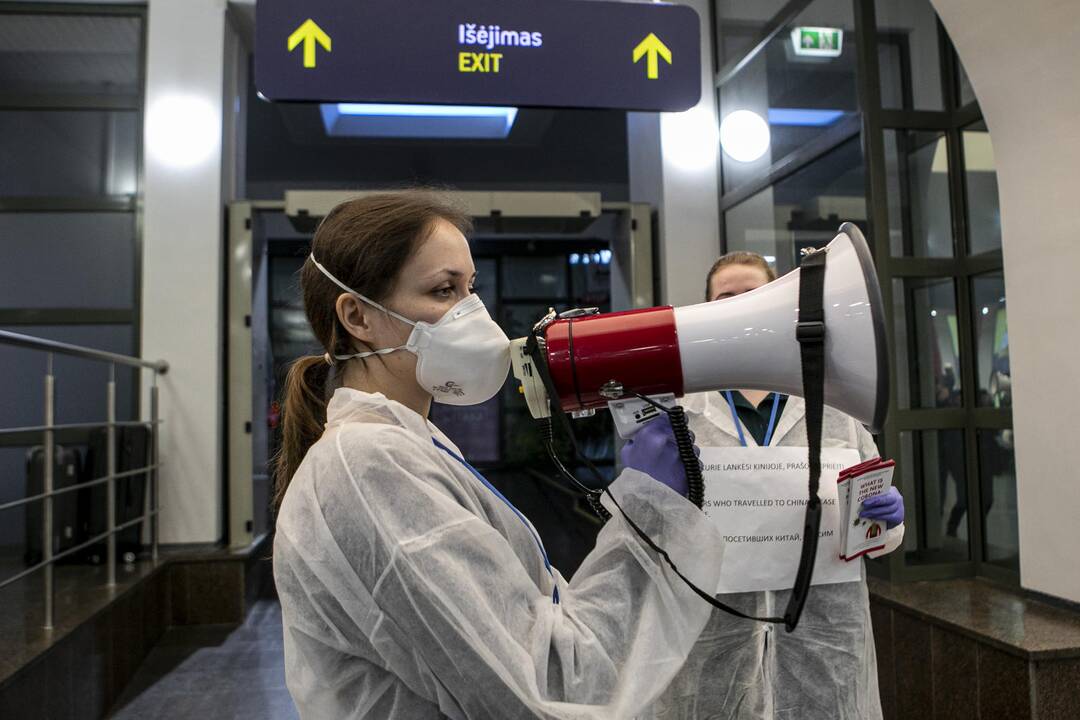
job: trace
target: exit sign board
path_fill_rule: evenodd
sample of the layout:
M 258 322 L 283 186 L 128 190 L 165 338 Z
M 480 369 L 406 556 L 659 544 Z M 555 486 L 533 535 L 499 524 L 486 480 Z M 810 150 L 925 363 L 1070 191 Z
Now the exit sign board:
M 790 34 L 795 54 L 801 56 L 838 58 L 842 52 L 843 30 L 838 28 L 816 27 L 795 27 Z
M 650 111 L 683 111 L 697 104 L 701 91 L 700 22 L 693 8 L 678 5 L 574 0 L 256 0 L 255 82 L 259 93 L 273 101 L 402 103 L 607 108 Z

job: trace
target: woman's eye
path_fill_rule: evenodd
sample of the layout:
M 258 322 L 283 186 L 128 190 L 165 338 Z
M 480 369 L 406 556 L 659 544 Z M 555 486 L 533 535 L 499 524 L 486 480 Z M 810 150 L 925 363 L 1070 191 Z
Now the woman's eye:
M 439 288 L 433 292 L 438 296 L 444 298 L 449 297 L 453 291 L 453 287 L 445 287 L 443 288 Z
M 469 294 L 474 294 L 476 293 L 476 289 L 475 286 L 470 286 L 468 289 Z

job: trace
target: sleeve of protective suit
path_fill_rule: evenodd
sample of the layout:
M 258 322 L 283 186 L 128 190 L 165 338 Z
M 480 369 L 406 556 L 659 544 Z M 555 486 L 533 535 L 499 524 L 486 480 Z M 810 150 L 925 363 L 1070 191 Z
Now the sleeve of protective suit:
M 855 429 L 856 439 L 856 447 L 859 452 L 861 461 L 865 461 L 870 459 L 879 455 L 879 451 L 872 434 L 868 431 L 866 427 L 856 420 L 851 419 L 851 422 Z
M 903 541 L 905 531 L 902 523 L 886 531 L 885 540 L 885 546 L 879 550 L 866 553 L 870 558 L 877 558 L 886 555 L 894 551 L 900 547 Z
M 401 427 L 345 426 L 337 437 L 337 451 L 349 477 L 344 495 L 320 503 L 327 525 L 348 564 L 337 571 L 332 600 L 348 613 L 351 597 L 369 594 L 380 611 L 381 632 L 396 640 L 397 650 L 383 653 L 390 670 L 401 677 L 423 677 L 423 685 L 412 690 L 438 703 L 441 711 L 454 718 L 632 718 L 655 699 L 681 666 L 712 611 L 649 551 L 618 515 L 602 529 L 595 547 L 569 584 L 554 571 L 559 603 L 525 566 L 517 549 L 491 524 L 466 507 L 461 483 L 447 468 L 440 453 Z M 703 588 L 715 587 L 719 574 L 723 540 L 703 513 L 669 488 L 636 471 L 625 471 L 611 487 L 622 508 L 661 546 L 669 551 L 682 572 Z M 352 630 L 367 626 L 369 618 L 355 618 Z
M 870 432 L 860 423 L 852 421 L 856 426 L 856 432 L 858 440 L 858 447 L 860 454 L 860 459 L 865 461 L 877 455 L 878 449 Z M 899 548 L 903 541 L 904 535 L 904 524 L 902 523 L 895 527 L 887 530 L 885 538 L 885 546 L 880 550 L 868 553 L 868 557 L 877 558 L 888 554 Z

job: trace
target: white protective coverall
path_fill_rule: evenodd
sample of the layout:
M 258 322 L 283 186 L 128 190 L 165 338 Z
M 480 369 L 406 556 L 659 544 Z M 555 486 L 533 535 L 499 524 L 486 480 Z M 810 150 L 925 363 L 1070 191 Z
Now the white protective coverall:
M 452 443 L 422 416 L 387 398 L 342 387 L 329 402 L 327 428 L 295 473 L 280 510 L 274 549 L 274 571 L 283 611 L 287 685 L 304 720 L 467 718 L 608 718 L 624 720 L 645 714 L 682 665 L 710 615 L 711 608 L 681 583 L 641 541 L 618 514 L 601 530 L 595 547 L 569 582 L 548 565 L 533 527 L 464 463 Z M 717 587 L 723 539 L 699 510 L 668 487 L 637 471 L 625 470 L 610 487 L 625 511 L 674 558 L 681 571 L 702 587 Z
M 715 609 L 687 662 L 656 706 L 661 720 L 878 720 L 882 717 L 875 650 L 864 569 L 861 581 L 812 586 L 797 629 L 789 635 L 782 626 L 744 620 Z M 700 447 L 740 447 L 740 442 L 728 403 L 720 392 L 689 395 L 680 401 L 687 412 L 689 425 Z M 823 415 L 822 447 L 856 448 L 864 461 L 879 454 L 870 433 L 853 418 L 826 406 Z M 791 590 L 724 594 L 717 598 L 742 612 L 759 617 L 783 615 Z M 807 447 L 804 399 L 790 396 L 778 421 L 770 446 Z M 889 553 L 903 542 L 902 525 L 887 531 L 886 547 L 874 555 Z M 744 428 L 746 443 L 756 446 L 750 432 Z

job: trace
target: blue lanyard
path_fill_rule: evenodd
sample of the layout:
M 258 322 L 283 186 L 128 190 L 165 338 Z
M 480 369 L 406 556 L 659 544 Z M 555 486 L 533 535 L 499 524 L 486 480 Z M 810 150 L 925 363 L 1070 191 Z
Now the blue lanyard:
M 769 447 L 775 427 L 779 402 L 780 397 L 778 393 L 773 393 L 773 401 L 769 423 L 762 447 Z M 725 391 L 725 396 L 731 412 L 733 421 L 737 430 L 740 442 L 743 447 L 747 447 L 747 443 L 743 432 L 742 425 L 737 413 L 732 394 L 730 391 Z
M 432 440 L 435 446 L 443 451 L 456 460 L 472 473 L 475 477 L 497 497 L 510 508 L 532 534 L 539 548 L 543 558 L 545 568 L 553 578 L 552 571 L 548 556 L 540 538 L 519 510 L 494 487 L 482 474 L 463 458 L 454 453 L 437 439 L 433 437 Z M 559 592 L 556 584 L 553 593 L 553 604 L 559 604 Z

